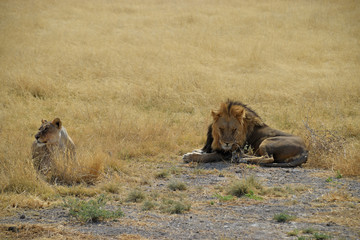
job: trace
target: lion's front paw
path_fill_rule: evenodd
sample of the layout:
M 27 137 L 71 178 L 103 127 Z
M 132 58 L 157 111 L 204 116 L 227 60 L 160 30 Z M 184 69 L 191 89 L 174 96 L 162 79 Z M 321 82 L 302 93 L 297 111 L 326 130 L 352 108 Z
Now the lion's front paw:
M 184 154 L 183 156 L 183 160 L 185 163 L 194 162 L 200 162 L 203 152 L 201 150 L 199 151 L 195 150 L 195 151 L 188 153 Z

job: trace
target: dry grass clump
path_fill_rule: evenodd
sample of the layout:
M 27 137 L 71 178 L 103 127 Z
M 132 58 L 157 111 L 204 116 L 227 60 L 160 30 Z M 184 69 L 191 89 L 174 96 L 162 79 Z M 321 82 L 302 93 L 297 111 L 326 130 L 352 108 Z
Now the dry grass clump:
M 15 174 L 3 174 L 2 176 L 1 191 L 4 192 L 12 192 L 17 193 L 30 192 L 28 193 L 42 192 L 42 189 L 46 191 L 50 189 L 46 187 L 46 183 L 40 179 L 39 178 L 36 174 L 36 173 L 30 170 L 20 170 L 22 171 L 17 170 L 15 176 Z M 29 164 L 28 166 L 31 170 L 32 166 L 33 165 Z M 24 174 L 22 175 L 17 175 L 18 174 Z M 45 187 L 45 189 L 42 188 Z
M 163 199 L 163 200 L 159 208 L 161 212 L 172 214 L 182 214 L 182 213 L 190 211 L 191 207 L 191 204 L 187 202 L 183 201 L 178 201 L 170 199 Z
M 139 190 L 140 189 L 137 189 L 133 190 L 129 193 L 127 199 L 126 197 L 126 201 L 130 202 L 134 202 L 138 203 L 143 201 L 146 197 L 143 191 Z
M 67 0 L 54 2 L 13 0 L 0 2 L 1 29 L 0 44 L 0 191 L 5 192 L 23 192 L 38 193 L 52 188 L 31 169 L 30 148 L 41 119 L 60 118 L 77 147 L 78 163 L 58 163 L 50 178 L 52 182 L 70 184 L 82 182 L 93 184 L 116 175 L 128 180 L 139 179 L 145 175 L 139 172 L 149 166 L 149 162 L 172 162 L 180 160 L 179 155 L 200 147 L 204 143 L 207 127 L 211 120 L 210 111 L 229 98 L 247 103 L 271 126 L 306 138 L 307 132 L 302 123 L 306 116 L 311 116 L 310 127 L 316 131 L 325 128 L 345 139 L 339 151 L 320 150 L 309 141 L 310 155 L 308 167 L 334 168 L 344 175 L 359 175 L 360 123 L 359 106 L 360 88 L 359 73 L 359 1 L 330 2 L 278 1 L 212 1 L 205 3 L 201 1 L 162 2 L 154 1 L 139 2 L 135 1 L 120 2 L 72 1 Z
M 143 203 L 142 210 L 144 211 L 148 211 L 154 209 L 157 205 L 157 203 L 152 201 L 146 201 Z
M 160 179 L 164 179 L 168 178 L 170 174 L 169 175 L 169 171 L 167 169 L 163 169 L 163 170 L 158 172 L 155 174 L 155 178 Z
M 44 197 L 31 195 L 31 194 L 24 193 L 20 194 L 9 193 L 5 193 L 0 195 L 0 212 L 2 216 L 5 216 L 7 212 L 21 208 L 34 209 L 38 209 L 48 207 L 51 205 L 51 201 L 47 201 Z
M 345 173 L 346 175 L 355 176 L 360 172 L 360 164 L 358 164 L 360 156 L 357 154 L 357 150 L 355 149 L 358 144 L 356 143 L 347 143 L 353 139 L 348 140 L 335 131 L 331 131 L 327 129 L 323 130 L 316 130 L 309 126 L 308 122 L 307 120 L 304 124 L 307 130 L 306 135 L 306 140 L 307 140 L 310 153 L 310 157 L 309 161 L 311 166 L 318 167 L 335 170 L 339 173 L 337 174 Z
M 347 205 L 341 206 L 343 204 L 339 204 L 340 206 L 332 209 L 328 211 L 320 212 L 315 216 L 311 218 L 301 219 L 299 219 L 299 221 L 312 223 L 317 223 L 332 222 L 336 224 L 350 227 L 354 229 L 357 229 L 359 225 L 358 220 L 360 216 L 360 210 L 357 203 L 352 203 L 352 205 Z M 326 209 L 330 209 L 327 205 L 322 206 Z M 334 205 L 334 202 L 331 202 L 332 205 Z M 337 204 L 336 201 L 335 204 Z
M 96 188 L 92 188 L 86 185 L 80 184 L 79 185 L 69 186 L 56 186 L 55 189 L 56 193 L 63 197 L 67 196 L 82 197 L 92 197 L 99 193 L 101 191 L 100 190 Z
M 48 181 L 54 184 L 62 184 L 71 185 L 80 183 L 95 184 L 98 179 L 103 172 L 104 158 L 104 154 L 96 153 L 92 156 L 78 156 L 78 159 L 74 160 L 64 158 L 60 156 L 55 158 L 50 171 L 45 176 Z
M 182 182 L 177 180 L 174 180 L 170 182 L 168 186 L 169 189 L 173 191 L 178 191 L 176 190 L 183 191 L 187 189 L 187 185 L 186 184 Z
M 66 231 L 61 225 L 57 224 L 45 224 L 16 224 L 16 226 L 13 224 L 0 224 L 0 238 L 3 239 L 58 239 L 62 240 L 63 239 L 85 240 L 106 239 L 99 236 L 95 237 L 91 235 L 78 232 L 70 231 Z
M 32 160 L 30 158 L 30 148 L 24 144 L 25 143 L 15 136 L 10 140 L 6 139 L 2 139 L 4 144 L 0 144 L 0 159 L 1 157 L 0 166 L 0 192 L 25 193 L 42 193 L 47 192 L 52 190 L 47 184 L 36 172 L 32 164 Z
M 358 198 L 353 197 L 349 192 L 343 189 L 336 189 L 338 190 L 334 190 L 327 193 L 322 196 L 322 200 L 326 201 L 327 202 L 356 202 L 360 201 L 360 199 Z
M 108 183 L 104 183 L 101 185 L 101 189 L 102 189 L 107 192 L 110 193 L 115 194 L 119 194 L 121 189 L 118 182 L 117 182 L 113 180 L 113 181 Z

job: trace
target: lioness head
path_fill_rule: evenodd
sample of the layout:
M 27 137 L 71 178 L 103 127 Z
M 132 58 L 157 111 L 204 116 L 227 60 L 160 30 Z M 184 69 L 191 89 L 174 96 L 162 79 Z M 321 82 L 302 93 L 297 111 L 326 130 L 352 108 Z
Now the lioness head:
M 35 136 L 35 138 L 38 143 L 41 143 L 46 144 L 44 143 L 51 144 L 58 143 L 59 139 L 59 133 L 61 129 L 62 125 L 62 123 L 59 118 L 55 118 L 52 122 L 49 122 L 45 120 L 42 120 L 42 124 L 39 129 L 39 131 Z

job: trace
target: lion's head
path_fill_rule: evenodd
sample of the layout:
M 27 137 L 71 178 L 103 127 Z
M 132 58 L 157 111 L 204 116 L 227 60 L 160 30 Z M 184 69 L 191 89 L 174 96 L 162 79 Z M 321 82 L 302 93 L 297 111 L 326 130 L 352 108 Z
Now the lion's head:
M 62 123 L 59 118 L 55 118 L 52 122 L 48 122 L 47 120 L 41 120 L 42 124 L 40 127 L 38 132 L 35 136 L 37 143 L 50 144 L 54 144 L 59 142 L 59 135 L 62 125 Z
M 212 134 L 213 138 L 212 147 L 213 150 L 219 150 L 230 151 L 240 146 L 243 146 L 246 141 L 249 131 L 252 131 L 253 127 L 257 125 L 263 125 L 263 123 L 259 116 L 253 111 L 241 103 L 229 101 L 225 103 L 222 103 L 218 111 L 212 111 L 213 122 L 212 125 Z

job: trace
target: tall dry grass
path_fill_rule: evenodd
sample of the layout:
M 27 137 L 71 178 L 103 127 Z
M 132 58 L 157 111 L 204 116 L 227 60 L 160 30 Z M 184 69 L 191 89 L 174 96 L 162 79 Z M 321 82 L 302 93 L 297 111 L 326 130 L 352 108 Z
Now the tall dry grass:
M 154 0 L 150 1 L 27 1 L 5 0 L 0 2 L 0 139 L 0 191 L 39 192 L 47 184 L 39 179 L 31 165 L 30 148 L 41 119 L 60 117 L 77 146 L 81 164 L 91 172 L 93 168 L 102 171 L 110 166 L 116 172 L 126 168 L 126 164 L 133 166 L 130 174 L 139 174 L 136 163 L 180 161 L 181 154 L 201 146 L 205 139 L 206 128 L 210 121 L 210 110 L 217 108 L 220 102 L 229 98 L 249 104 L 269 125 L 307 138 L 309 133 L 303 121 L 316 130 L 328 130 L 345 139 L 341 152 L 319 152 L 312 147 L 317 143 L 308 142 L 311 153 L 307 167 L 320 167 L 340 170 L 342 174 L 356 175 L 360 173 L 359 155 L 360 133 L 360 47 L 360 3 L 356 1 L 171 1 Z M 99 174 L 93 182 L 102 180 Z

